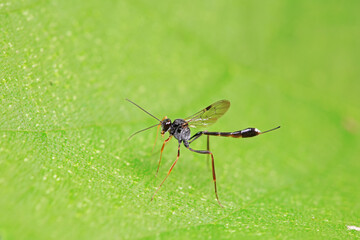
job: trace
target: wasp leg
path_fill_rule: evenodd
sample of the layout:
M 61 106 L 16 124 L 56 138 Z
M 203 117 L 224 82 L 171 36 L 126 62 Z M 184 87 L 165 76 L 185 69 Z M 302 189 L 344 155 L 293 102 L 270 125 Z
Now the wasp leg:
M 184 141 L 184 145 L 191 151 L 202 154 L 206 154 L 211 155 L 212 163 L 212 172 L 214 184 L 216 198 L 220 206 L 223 207 L 219 199 L 217 191 L 216 180 L 215 165 L 214 161 L 214 157 L 212 153 L 212 152 L 205 150 L 195 150 L 189 147 L 189 143 L 185 142 Z
M 161 125 L 159 124 L 157 128 L 157 132 L 154 144 L 152 149 L 152 153 L 153 151 L 157 141 L 159 130 L 159 129 Z
M 162 157 L 162 154 L 165 146 L 168 141 L 170 141 L 170 140 L 172 136 L 171 134 L 168 139 L 164 140 L 161 150 L 160 157 L 156 173 L 156 177 L 157 176 L 159 169 Z
M 176 159 L 170 168 L 167 174 L 167 175 L 161 183 L 153 195 L 151 199 L 151 201 L 153 200 L 156 194 L 159 190 L 167 178 L 170 174 L 171 172 L 178 160 L 180 155 L 180 143 L 182 142 L 179 142 L 178 151 L 177 157 Z
M 207 139 L 207 151 L 210 151 L 210 145 L 209 141 L 210 137 L 208 134 Z M 207 166 L 209 170 L 209 153 L 207 156 Z

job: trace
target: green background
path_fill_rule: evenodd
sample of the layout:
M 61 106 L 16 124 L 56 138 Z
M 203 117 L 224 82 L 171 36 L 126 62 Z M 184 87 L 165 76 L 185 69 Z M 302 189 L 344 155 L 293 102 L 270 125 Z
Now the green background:
M 356 0 L 340 1 L 296 1 L 288 0 L 252 1 L 104 1 L 20 0 L 0 1 L 0 239 L 236 239 L 240 238 L 319 239 L 348 239 L 360 237 L 360 231 L 348 230 L 347 226 L 360 226 L 360 164 L 359 160 L 360 126 L 359 96 L 360 84 L 360 2 Z M 154 178 L 161 145 L 161 140 L 151 153 L 156 130 L 145 132 L 127 142 L 127 137 L 134 132 L 157 122 L 126 101 L 125 97 L 133 100 L 159 118 L 166 115 L 172 119 L 186 117 L 220 99 L 231 100 L 231 108 L 210 130 L 234 131 L 254 126 L 263 131 L 281 124 L 280 129 L 268 134 L 248 139 L 211 138 L 211 148 L 215 157 L 219 197 L 225 208 L 220 208 L 215 200 L 211 172 L 206 163 L 206 157 L 189 151 L 182 146 L 180 160 L 154 201 L 149 200 L 177 155 L 177 143 L 173 140 L 165 149 L 159 176 Z M 206 144 L 204 138 L 194 142 L 193 148 L 204 149 Z

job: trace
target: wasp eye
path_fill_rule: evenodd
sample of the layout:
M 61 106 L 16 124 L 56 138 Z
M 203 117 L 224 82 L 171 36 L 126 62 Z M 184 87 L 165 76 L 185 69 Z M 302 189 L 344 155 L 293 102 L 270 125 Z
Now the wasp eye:
M 162 126 L 162 134 L 163 134 L 168 131 L 171 126 L 171 120 L 169 119 L 165 119 L 164 121 L 163 119 Z

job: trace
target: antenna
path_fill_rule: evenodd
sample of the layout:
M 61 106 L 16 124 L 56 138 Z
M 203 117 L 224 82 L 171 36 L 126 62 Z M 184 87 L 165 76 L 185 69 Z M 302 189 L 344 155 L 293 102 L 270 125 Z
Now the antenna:
M 135 135 L 139 133 L 154 127 L 159 125 L 161 124 L 158 124 L 151 126 L 144 129 L 138 131 L 132 134 L 128 139 L 129 140 Z
M 128 139 L 129 140 L 135 135 L 139 133 L 152 128 L 156 126 L 158 126 L 163 122 L 156 117 L 138 105 L 130 100 L 126 98 L 125 100 L 126 100 L 131 103 L 133 104 L 149 115 L 151 116 L 160 122 L 160 123 L 146 128 L 138 131 L 132 134 Z
M 126 100 L 131 103 L 135 105 L 136 106 L 149 115 L 156 119 L 160 122 L 162 122 L 162 121 L 153 115 L 151 114 L 147 111 L 135 103 L 130 100 L 126 98 L 125 100 Z

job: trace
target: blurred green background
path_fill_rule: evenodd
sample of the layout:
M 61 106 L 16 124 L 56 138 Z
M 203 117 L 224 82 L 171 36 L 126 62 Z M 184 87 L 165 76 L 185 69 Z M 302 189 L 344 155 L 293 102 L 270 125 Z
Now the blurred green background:
M 287 0 L 247 1 L 99 1 L 20 0 L 0 2 L 0 219 L 0 239 L 237 239 L 241 238 L 318 239 L 348 239 L 360 237 L 360 231 L 348 230 L 348 226 L 360 226 L 360 178 L 359 174 L 360 124 L 359 98 L 360 82 L 360 1 L 293 1 Z M 219 197 L 225 208 L 220 208 L 215 200 L 211 171 L 206 165 L 206 157 L 189 151 L 182 146 L 180 160 L 154 201 L 150 202 L 152 194 L 167 172 L 177 153 L 176 141 L 170 142 L 165 150 L 158 178 L 154 178 L 161 145 L 159 140 L 152 154 L 155 129 L 145 132 L 128 142 L 127 137 L 134 132 L 157 122 L 126 101 L 128 97 L 161 119 L 165 114 L 172 119 L 186 117 L 220 99 L 231 100 L 231 108 L 210 130 L 233 131 L 255 126 L 262 131 L 280 125 L 280 130 L 251 139 L 211 138 L 211 148 L 215 157 Z M 193 143 L 195 149 L 205 149 L 205 138 Z

